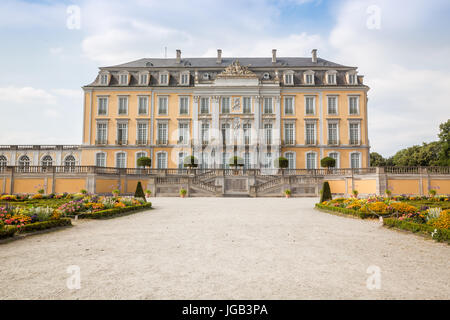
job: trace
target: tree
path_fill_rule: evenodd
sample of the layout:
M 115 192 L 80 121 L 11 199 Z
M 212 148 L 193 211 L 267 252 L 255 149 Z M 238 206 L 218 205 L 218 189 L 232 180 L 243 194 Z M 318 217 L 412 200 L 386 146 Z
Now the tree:
M 321 160 L 321 166 L 328 169 L 336 166 L 336 160 L 334 158 L 330 157 L 326 157 L 322 159 Z
M 440 151 L 438 155 L 438 165 L 445 166 L 450 166 L 450 119 L 443 123 L 441 124 L 439 128 L 440 128 L 440 133 L 438 134 L 440 146 Z
M 237 156 L 232 156 L 234 157 L 231 157 L 229 161 L 229 165 L 235 167 L 240 166 L 244 166 L 244 162 L 242 158 Z
M 275 158 L 274 165 L 277 168 L 284 169 L 289 167 L 289 162 L 287 158 L 283 157 L 280 157 L 276 159 Z
M 198 161 L 196 157 L 191 155 L 186 157 L 185 158 L 183 162 L 184 167 L 193 168 L 197 167 L 198 165 Z
M 332 200 L 332 196 L 330 187 L 328 182 L 326 180 L 323 184 L 321 196 L 320 201 L 321 204 L 322 202 Z
M 134 196 L 136 198 L 140 198 L 144 199 L 145 202 L 145 196 L 140 180 L 137 185 L 136 190 Z
M 147 157 L 141 157 L 137 159 L 137 165 L 141 167 L 151 167 L 151 158 Z
M 381 167 L 386 166 L 386 159 L 380 154 L 376 152 L 371 152 L 370 155 L 370 166 L 373 167 Z

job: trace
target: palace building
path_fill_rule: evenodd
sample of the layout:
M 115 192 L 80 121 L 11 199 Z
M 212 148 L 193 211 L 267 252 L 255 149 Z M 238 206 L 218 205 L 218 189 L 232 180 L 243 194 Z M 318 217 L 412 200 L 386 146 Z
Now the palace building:
M 311 57 L 278 57 L 274 48 L 271 58 L 222 58 L 222 50 L 217 50 L 217 58 L 183 58 L 179 49 L 174 59 L 147 58 L 114 66 L 101 67 L 98 75 L 93 82 L 83 87 L 84 94 L 82 146 L 11 146 L 0 148 L 0 166 L 57 165 L 75 165 L 128 168 L 137 168 L 137 158 L 144 156 L 152 158 L 152 168 L 181 168 L 187 155 L 194 155 L 200 168 L 227 168 L 231 157 L 239 156 L 246 168 L 273 168 L 275 159 L 281 156 L 288 158 L 290 169 L 320 169 L 320 159 L 328 156 L 336 159 L 337 168 L 358 168 L 369 167 L 369 147 L 367 117 L 367 93 L 369 89 L 355 67 L 345 66 L 316 57 L 318 51 L 313 49 Z

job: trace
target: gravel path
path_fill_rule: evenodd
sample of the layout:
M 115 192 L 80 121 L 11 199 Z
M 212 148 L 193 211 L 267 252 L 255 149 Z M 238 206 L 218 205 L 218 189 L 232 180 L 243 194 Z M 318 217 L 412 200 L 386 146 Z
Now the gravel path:
M 450 299 L 450 247 L 414 235 L 381 228 L 376 221 L 365 221 L 330 215 L 312 209 L 316 199 L 168 198 L 154 198 L 154 210 L 103 221 L 79 221 L 76 227 L 39 235 L 0 245 L 0 299 L 268 299 Z M 71 265 L 79 265 L 81 272 L 81 290 L 67 289 L 67 267 Z M 366 285 L 369 266 L 378 266 L 381 272 L 381 288 L 369 290 Z

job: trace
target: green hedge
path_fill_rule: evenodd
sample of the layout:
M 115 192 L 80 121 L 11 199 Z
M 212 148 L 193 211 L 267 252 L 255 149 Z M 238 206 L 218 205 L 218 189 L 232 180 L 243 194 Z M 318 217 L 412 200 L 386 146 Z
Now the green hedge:
M 13 237 L 17 230 L 18 229 L 14 226 L 5 226 L 1 228 L 0 229 L 0 239 L 4 239 L 6 238 Z
M 408 221 L 404 221 L 392 218 L 385 218 L 384 221 L 384 225 L 390 228 L 396 228 L 426 235 L 432 238 L 439 242 L 446 242 L 450 245 L 450 230 L 446 229 L 441 229 L 425 224 L 420 224 Z M 438 231 L 433 236 L 430 234 L 434 233 L 434 229 Z
M 379 213 L 378 215 L 370 213 L 364 213 L 356 210 L 338 207 L 331 206 L 327 206 L 320 203 L 318 203 L 314 206 L 318 209 L 326 211 L 331 213 L 336 212 L 341 214 L 354 216 L 363 219 L 367 219 L 369 218 L 376 219 L 380 216 L 383 216 L 391 214 L 389 213 Z
M 71 220 L 70 218 L 59 218 L 61 219 L 54 220 L 50 220 L 39 222 L 24 225 L 24 226 L 20 228 L 19 232 L 21 233 L 25 233 L 38 231 L 57 227 L 67 226 L 72 225 Z
M 103 210 L 92 213 L 82 213 L 78 215 L 78 218 L 83 219 L 101 219 L 108 218 L 124 214 L 133 211 L 144 209 L 148 209 L 152 207 L 151 201 L 147 203 L 142 205 L 122 208 L 115 208 Z

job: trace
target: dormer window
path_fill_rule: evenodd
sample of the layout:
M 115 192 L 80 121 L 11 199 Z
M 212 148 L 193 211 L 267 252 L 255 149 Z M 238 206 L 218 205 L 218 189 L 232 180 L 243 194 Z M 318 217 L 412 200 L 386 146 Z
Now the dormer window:
M 189 79 L 190 75 L 189 72 L 184 72 L 180 74 L 180 84 L 183 85 L 189 85 Z
M 284 75 L 284 84 L 287 85 L 293 85 L 294 83 L 294 72 L 292 71 L 287 71 Z
M 336 85 L 336 76 L 337 72 L 335 70 L 331 70 L 326 72 L 326 83 L 329 85 Z
M 160 80 L 159 78 L 160 85 L 168 85 L 169 81 L 169 73 L 167 72 L 162 72 L 164 73 L 160 73 Z
M 357 83 L 357 72 L 355 71 L 351 71 L 347 72 L 347 83 L 350 85 L 356 85 Z
M 121 73 L 123 74 L 119 74 L 119 84 L 122 85 L 128 85 L 129 81 L 129 74 L 125 73 Z
M 304 73 L 304 83 L 307 85 L 313 85 L 314 83 L 314 71 L 308 71 Z
M 149 81 L 149 74 L 147 73 L 140 73 L 139 76 L 139 85 L 147 85 Z
M 104 73 L 105 74 L 100 74 L 100 84 L 103 85 L 108 85 L 108 82 L 109 78 L 108 74 Z

